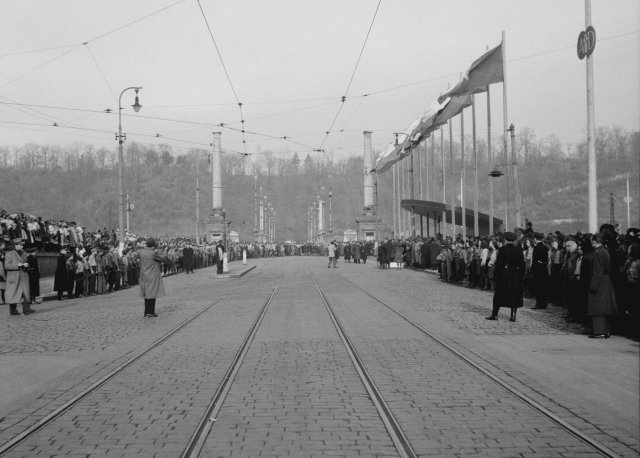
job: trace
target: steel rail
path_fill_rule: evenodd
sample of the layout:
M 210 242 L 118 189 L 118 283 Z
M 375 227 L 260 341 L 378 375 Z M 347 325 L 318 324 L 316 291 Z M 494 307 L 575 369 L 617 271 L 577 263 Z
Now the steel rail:
M 421 332 L 435 341 L 468 364 L 473 367 L 529 406 L 583 442 L 595 449 L 604 456 L 611 458 L 620 458 L 620 456 L 607 447 L 570 424 L 533 399 L 489 371 L 420 325 L 367 291 L 354 282 L 345 278 L 342 274 L 339 273 L 340 278 L 344 281 L 349 282 L 368 296 L 394 313 L 409 323 Z
M 312 279 L 330 317 L 343 343 L 344 344 L 358 374 L 377 410 L 399 454 L 403 458 L 410 458 L 418 456 L 413 449 L 408 439 L 376 385 L 366 369 L 353 344 L 347 335 L 332 308 L 321 289 L 313 273 L 309 269 L 309 274 Z
M 51 423 L 73 407 L 79 402 L 125 369 L 129 366 L 160 345 L 194 320 L 224 299 L 227 296 L 222 296 L 208 305 L 184 321 L 151 344 L 146 348 L 130 358 L 101 378 L 77 395 L 41 419 L 36 423 L 19 434 L 12 439 L 0 446 L 0 456 L 4 455 L 16 446 L 47 425 Z
M 213 426 L 217 420 L 217 415 L 243 362 L 248 351 L 251 343 L 254 339 L 258 329 L 264 318 L 271 302 L 274 296 L 277 291 L 284 272 L 283 268 L 269 296 L 252 325 L 248 333 L 234 357 L 211 401 L 207 407 L 204 414 L 182 453 L 180 458 L 187 458 L 198 457 Z

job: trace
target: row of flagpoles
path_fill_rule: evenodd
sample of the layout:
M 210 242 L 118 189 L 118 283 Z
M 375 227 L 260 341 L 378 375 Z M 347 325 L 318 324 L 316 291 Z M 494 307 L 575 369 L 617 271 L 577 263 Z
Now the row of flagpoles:
M 439 97 L 406 131 L 398 135 L 394 144 L 388 145 L 378 157 L 372 171 L 378 174 L 382 174 L 393 166 L 412 154 L 419 144 L 427 139 L 445 124 L 449 126 L 449 144 L 452 149 L 452 118 L 461 114 L 461 148 L 464 155 L 464 125 L 463 110 L 468 107 L 472 107 L 473 128 L 473 147 L 475 152 L 475 115 L 474 94 L 487 92 L 488 149 L 491 157 L 491 133 L 490 94 L 489 85 L 503 82 L 503 110 L 504 148 L 505 156 L 508 149 L 506 132 L 508 131 L 505 33 L 503 30 L 501 43 L 488 51 L 474 61 L 457 84 Z M 463 169 L 461 187 L 462 226 L 463 236 L 466 237 L 466 217 L 464 193 L 465 185 L 465 174 Z M 516 185 L 515 208 L 515 227 L 521 227 L 520 197 Z M 489 232 L 493 234 L 493 185 L 490 180 L 490 201 Z M 452 226 L 451 235 L 455 237 L 455 193 L 451 192 L 451 201 Z M 474 232 L 478 234 L 477 173 L 475 182 L 476 190 L 474 214 Z M 504 225 L 508 227 L 510 210 L 508 197 L 506 201 Z M 443 203 L 447 204 L 445 171 L 443 166 Z M 508 195 L 509 164 L 505 164 L 507 172 L 507 196 Z M 446 210 L 442 216 L 442 222 L 446 224 Z M 412 223 L 412 235 L 415 235 L 415 223 Z M 512 163 L 514 175 L 518 172 Z M 394 171 L 393 177 L 395 182 L 396 175 Z M 442 162 L 444 166 L 444 150 Z M 464 169 L 464 160 L 461 165 Z

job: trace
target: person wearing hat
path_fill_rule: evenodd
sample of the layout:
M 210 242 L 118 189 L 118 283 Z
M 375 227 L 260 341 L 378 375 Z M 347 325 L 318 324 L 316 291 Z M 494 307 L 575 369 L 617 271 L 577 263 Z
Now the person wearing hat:
M 333 268 L 337 268 L 337 258 L 336 256 L 337 248 L 335 244 L 335 241 L 333 241 L 329 244 L 328 249 L 328 267 L 329 269 L 333 263 Z
M 58 255 L 57 260 L 57 265 L 55 273 L 54 282 L 54 289 L 57 293 L 57 300 L 61 301 L 64 299 L 63 295 L 65 291 L 68 291 L 69 277 L 67 267 L 67 252 L 66 248 L 61 248 Z
M 167 261 L 164 257 L 157 253 L 156 248 L 156 243 L 153 238 L 149 238 L 146 242 L 146 247 L 137 251 L 136 256 L 140 266 L 140 273 L 139 282 L 141 295 L 145 302 L 144 317 L 155 317 L 159 316 L 155 312 L 155 304 L 157 298 L 165 295 L 165 291 L 162 278 L 162 263 Z
M 547 297 L 546 290 L 549 276 L 548 272 L 549 248 L 544 242 L 544 234 L 537 232 L 534 235 L 535 244 L 533 248 L 531 270 L 533 292 L 536 298 L 536 303 L 534 308 L 539 309 L 543 309 L 547 307 Z
M 2 302 L 2 304 L 5 304 L 6 277 L 6 272 L 4 268 L 5 252 L 5 244 L 0 237 L 0 299 Z
M 611 331 L 611 317 L 617 315 L 617 304 L 613 284 L 611 278 L 611 263 L 610 256 L 607 250 L 603 245 L 605 238 L 603 233 L 598 233 L 592 236 L 591 242 L 595 250 L 591 267 L 591 274 L 589 282 L 589 291 L 587 305 L 587 314 L 592 318 L 592 333 L 588 336 L 591 338 L 609 338 Z
M 494 274 L 496 284 L 493 299 L 493 307 L 491 315 L 485 319 L 492 320 L 497 320 L 500 307 L 507 307 L 511 309 L 511 314 L 510 321 L 515 322 L 517 309 L 523 307 L 523 281 L 525 270 L 525 262 L 523 252 L 517 245 L 517 238 L 515 234 L 511 232 L 507 232 L 504 236 L 506 241 L 505 245 L 498 250 Z
M 35 303 L 36 297 L 40 296 L 40 279 L 39 264 L 38 260 L 36 256 L 37 249 L 36 245 L 26 249 L 27 254 L 26 257 L 26 261 L 29 266 L 28 272 L 29 278 L 29 284 L 31 303 Z
M 26 253 L 23 252 L 22 239 L 15 239 L 11 245 L 7 244 L 7 251 L 5 257 L 4 267 L 6 271 L 6 285 L 5 300 L 10 306 L 10 315 L 20 315 L 17 309 L 17 303 L 21 301 L 25 316 L 34 312 L 30 307 L 29 277 L 28 272 L 29 265 L 26 260 Z

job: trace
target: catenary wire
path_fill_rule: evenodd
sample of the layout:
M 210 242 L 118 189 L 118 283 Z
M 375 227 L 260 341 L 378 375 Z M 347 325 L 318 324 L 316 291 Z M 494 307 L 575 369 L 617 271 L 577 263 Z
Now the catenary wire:
M 348 84 L 344 94 L 341 98 L 341 103 L 333 120 L 328 130 L 326 131 L 325 136 L 320 145 L 317 149 L 321 151 L 328 137 L 331 132 L 336 121 L 341 112 L 347 97 L 350 88 L 354 78 L 362 56 L 369 37 L 378 12 L 381 4 L 382 0 L 379 0 L 377 5 L 364 41 L 352 73 Z
M 244 154 L 247 154 L 246 148 L 246 144 L 244 126 L 245 121 L 242 106 L 244 105 L 240 101 L 235 88 L 233 84 L 221 53 L 214 36 L 211 28 L 208 21 L 205 13 L 200 2 L 200 0 L 196 0 L 200 11 L 214 46 L 219 59 L 224 71 L 229 84 L 234 95 L 236 101 L 239 108 L 240 116 L 242 127 L 242 139 L 244 147 Z

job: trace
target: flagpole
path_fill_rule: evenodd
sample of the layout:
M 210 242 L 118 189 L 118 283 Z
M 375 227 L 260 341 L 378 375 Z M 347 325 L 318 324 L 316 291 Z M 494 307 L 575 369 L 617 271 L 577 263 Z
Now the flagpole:
M 595 120 L 594 97 L 593 60 L 593 55 L 586 55 L 587 110 L 588 158 L 588 204 L 589 232 L 596 233 L 598 229 L 597 190 L 597 174 L 596 161 L 595 138 Z M 585 31 L 591 24 L 591 0 L 585 0 Z
M 461 146 L 461 195 L 460 199 L 462 227 L 462 236 L 465 241 L 467 237 L 466 230 L 466 205 L 465 198 L 466 176 L 466 169 L 464 137 L 464 113 L 463 109 L 460 113 L 460 124 Z
M 504 227 L 506 232 L 509 230 L 510 197 L 509 185 L 510 177 L 510 172 L 508 162 L 508 142 L 507 138 L 508 124 L 507 101 L 507 85 L 506 62 L 507 59 L 506 54 L 506 35 L 504 29 L 502 32 L 502 48 L 503 70 L 503 149 L 506 167 L 506 178 L 505 182 L 506 196 L 506 217 Z
M 487 85 L 487 128 L 488 132 L 487 139 L 487 158 L 489 166 L 493 167 L 492 139 L 491 124 L 490 94 L 490 89 Z M 494 197 L 493 180 L 490 176 L 489 181 L 489 204 L 490 208 L 489 217 L 489 235 L 494 235 Z
M 443 137 L 443 130 L 440 126 L 440 141 L 442 169 L 442 180 L 443 184 L 442 191 L 442 202 L 445 206 L 442 215 L 442 224 L 444 229 L 443 232 L 443 237 L 446 238 L 446 233 L 447 229 L 446 226 L 447 222 L 446 213 L 446 180 L 445 155 Z
M 628 230 L 631 226 L 630 209 L 630 205 L 631 199 L 630 199 L 629 178 L 629 173 L 627 173 L 626 182 L 626 194 L 627 214 L 627 228 Z
M 472 95 L 472 144 L 474 160 L 474 236 L 479 236 L 479 225 L 478 204 L 479 206 L 478 195 L 479 191 L 478 186 L 478 161 L 476 139 L 476 120 L 475 101 L 475 97 L 476 96 Z
M 393 215 L 392 219 L 393 223 L 393 238 L 396 238 L 397 234 L 396 207 L 396 164 L 391 165 L 392 181 L 393 190 L 392 194 L 393 198 L 392 199 L 392 209 Z
M 420 200 L 424 200 L 423 191 L 423 161 L 422 154 L 418 154 L 417 156 L 418 162 L 418 168 L 419 172 L 418 181 L 418 192 Z M 426 157 L 426 139 L 425 141 L 425 159 Z
M 430 179 L 431 186 L 427 188 L 427 200 L 435 200 L 435 179 L 434 175 L 435 149 L 435 138 L 432 132 L 431 137 L 431 154 L 429 157 L 429 166 L 427 172 Z
M 413 152 L 413 148 L 411 148 L 409 154 L 409 161 L 408 166 L 409 170 L 408 183 L 409 187 L 408 194 L 408 199 L 415 200 L 415 184 L 414 169 Z M 412 211 L 409 218 L 410 224 L 411 237 L 416 237 L 415 211 Z
M 456 239 L 455 238 L 455 226 L 456 222 L 455 209 L 455 185 L 453 179 L 453 137 L 452 122 L 450 118 L 448 121 L 449 133 L 449 137 L 450 169 L 449 171 L 452 185 L 454 190 L 451 193 L 451 197 L 452 227 L 451 225 L 452 233 L 452 240 Z

